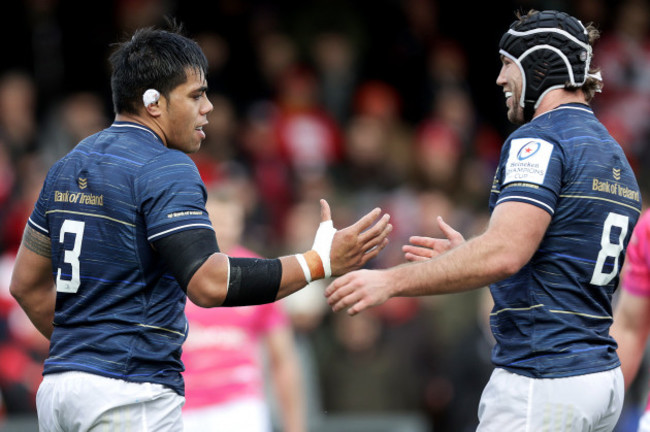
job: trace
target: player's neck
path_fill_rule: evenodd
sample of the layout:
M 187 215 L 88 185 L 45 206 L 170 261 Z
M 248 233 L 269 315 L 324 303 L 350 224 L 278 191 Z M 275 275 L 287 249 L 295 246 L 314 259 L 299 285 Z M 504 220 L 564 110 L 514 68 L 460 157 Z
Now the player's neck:
M 162 129 L 158 125 L 158 124 L 143 117 L 144 116 L 126 113 L 122 113 L 115 116 L 115 121 L 130 122 L 139 124 L 147 127 L 157 134 L 163 142 L 164 145 L 167 146 L 165 136 L 162 132 Z
M 541 101 L 539 106 L 535 112 L 534 117 L 541 115 L 562 105 L 570 103 L 578 103 L 588 105 L 583 93 L 581 90 L 573 91 L 569 91 L 562 89 L 553 89 L 546 94 Z

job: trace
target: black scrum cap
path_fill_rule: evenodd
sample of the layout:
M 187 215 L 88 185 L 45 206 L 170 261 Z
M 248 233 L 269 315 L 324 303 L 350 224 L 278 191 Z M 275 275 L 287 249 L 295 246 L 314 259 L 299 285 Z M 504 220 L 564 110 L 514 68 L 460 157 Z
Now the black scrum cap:
M 541 97 L 548 91 L 554 88 L 579 87 L 584 84 L 588 76 L 592 52 L 587 31 L 579 20 L 565 13 L 551 10 L 539 12 L 514 22 L 500 40 L 500 53 L 515 62 L 521 70 L 523 81 L 522 95 L 519 103 L 524 109 L 525 120 L 530 120 Z

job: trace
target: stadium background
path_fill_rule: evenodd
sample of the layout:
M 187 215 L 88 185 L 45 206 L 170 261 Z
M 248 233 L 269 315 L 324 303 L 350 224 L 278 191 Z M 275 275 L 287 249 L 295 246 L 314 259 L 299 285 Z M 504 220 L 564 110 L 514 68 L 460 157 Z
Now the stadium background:
M 88 2 L 77 0 L 22 0 L 3 3 L 2 49 L 0 64 L 0 387 L 5 431 L 33 425 L 33 395 L 38 384 L 45 343 L 32 333 L 8 293 L 11 264 L 26 219 L 47 167 L 84 136 L 109 124 L 112 117 L 107 59 L 111 45 L 142 25 L 160 24 L 162 15 L 174 16 L 204 47 L 210 59 L 209 86 L 215 112 L 204 148 L 195 157 L 208 186 L 236 191 L 247 207 L 245 245 L 268 256 L 308 249 L 318 216 L 317 197 L 329 198 L 338 227 L 378 204 L 391 213 L 395 227 L 390 246 L 372 265 L 379 267 L 401 263 L 400 245 L 412 234 L 438 235 L 434 220 L 438 213 L 467 236 L 480 230 L 486 220 L 487 195 L 500 143 L 513 128 L 506 122 L 503 92 L 495 83 L 499 68 L 498 41 L 518 10 L 556 8 L 596 23 L 603 33 L 594 62 L 604 67 L 605 93 L 595 96 L 594 109 L 627 151 L 645 191 L 649 182 L 647 176 L 650 100 L 650 9 L 646 0 L 501 1 L 476 3 L 438 0 L 391 0 L 363 1 L 124 0 Z M 431 299 L 394 299 L 374 311 L 354 319 L 332 314 L 323 306 L 320 285 L 287 300 L 302 355 L 312 430 L 473 430 L 477 401 L 489 371 L 490 338 L 484 323 L 489 300 L 484 291 Z M 635 418 L 644 392 L 644 375 L 630 393 L 620 431 Z

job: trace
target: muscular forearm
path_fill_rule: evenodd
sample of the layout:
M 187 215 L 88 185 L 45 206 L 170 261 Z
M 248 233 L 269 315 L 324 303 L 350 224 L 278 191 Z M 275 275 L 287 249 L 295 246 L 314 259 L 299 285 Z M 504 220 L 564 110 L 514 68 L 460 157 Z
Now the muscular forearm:
M 277 296 L 277 299 L 281 299 L 303 288 L 307 283 L 302 269 L 301 268 L 295 255 L 282 257 L 280 259 L 282 266 L 282 276 Z
M 541 241 L 550 221 L 550 214 L 531 205 L 518 203 L 504 203 L 495 208 L 488 229 L 480 236 L 460 244 L 433 258 L 384 270 L 374 271 L 363 270 L 345 275 L 334 281 L 326 290 L 325 294 L 334 312 L 347 309 L 350 315 L 354 315 L 370 307 L 378 305 L 395 296 L 418 296 L 460 292 L 481 287 L 512 275 L 519 270 L 530 260 Z M 520 223 L 521 219 L 529 222 L 525 225 Z
M 483 234 L 463 243 L 443 254 L 429 260 L 416 263 L 411 267 L 398 268 L 395 279 L 397 295 L 411 296 L 459 292 L 482 287 L 515 274 L 529 261 L 537 249 L 550 222 L 550 214 L 531 205 L 513 202 L 508 202 L 497 206 L 493 212 L 489 226 Z M 529 223 L 521 224 L 522 219 Z
M 611 336 L 615 339 L 618 344 L 618 348 L 617 353 L 620 360 L 626 388 L 630 386 L 637 374 L 641 363 L 650 330 L 650 318 L 647 312 L 650 308 L 650 298 L 641 296 L 636 296 L 625 290 L 621 290 L 614 316 L 614 323 L 610 330 Z
M 394 296 L 415 296 L 461 292 L 482 287 L 511 275 L 520 269 L 530 257 L 526 255 L 517 255 L 517 251 L 509 247 L 509 242 L 498 239 L 494 233 L 486 233 L 481 236 L 468 241 L 444 254 L 432 259 L 409 264 L 394 268 L 391 278 L 394 282 Z
M 16 295 L 15 297 L 19 304 L 35 327 L 49 340 L 53 331 L 53 327 L 56 293 L 54 285 L 50 284 L 49 289 L 31 293 L 26 296 L 22 296 Z
M 33 247 L 40 242 L 47 245 L 47 240 L 27 227 L 23 242 L 19 249 L 14 266 L 10 287 L 10 292 L 35 326 L 43 335 L 49 339 L 52 333 L 56 298 L 56 289 L 52 276 L 50 258 L 44 255 L 40 248 Z
M 638 372 L 644 352 L 645 342 L 648 334 L 642 335 L 637 332 L 622 330 L 615 337 L 619 346 L 617 352 L 619 357 L 624 378 L 625 388 L 627 389 L 634 380 Z

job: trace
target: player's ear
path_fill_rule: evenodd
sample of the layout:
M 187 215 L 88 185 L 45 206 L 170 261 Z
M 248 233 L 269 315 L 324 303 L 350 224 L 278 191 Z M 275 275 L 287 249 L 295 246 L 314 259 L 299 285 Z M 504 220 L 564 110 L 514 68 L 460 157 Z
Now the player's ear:
M 161 114 L 160 110 L 159 101 L 161 96 L 159 91 L 155 89 L 147 89 L 143 94 L 142 100 L 146 110 L 152 117 L 157 117 Z

